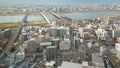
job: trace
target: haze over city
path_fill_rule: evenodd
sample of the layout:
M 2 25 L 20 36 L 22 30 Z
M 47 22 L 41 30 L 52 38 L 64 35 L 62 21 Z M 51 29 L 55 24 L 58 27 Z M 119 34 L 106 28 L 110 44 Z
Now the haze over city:
M 120 68 L 120 0 L 0 0 L 0 68 Z
M 81 5 L 95 4 L 119 4 L 120 2 L 120 0 L 23 0 L 25 1 L 21 0 L 0 0 L 0 5 L 16 5 L 20 4 L 27 5 L 78 5 L 83 4 Z

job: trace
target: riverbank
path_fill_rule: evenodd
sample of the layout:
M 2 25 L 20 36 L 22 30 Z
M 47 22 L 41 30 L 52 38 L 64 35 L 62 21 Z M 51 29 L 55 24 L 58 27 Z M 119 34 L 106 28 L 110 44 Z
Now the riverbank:
M 117 10 L 79 10 L 81 11 L 77 11 L 69 12 L 70 11 L 66 12 L 58 12 L 61 13 L 73 13 L 86 12 L 112 12 L 119 13 L 120 11 L 120 10 L 115 11 Z M 0 13 L 0 16 L 12 16 L 25 15 L 27 13 L 3 13 L 5 14 Z M 42 14 L 39 12 L 31 12 L 33 13 L 29 13 L 32 14 Z M 45 12 L 45 14 L 51 14 L 51 12 Z
M 0 23 L 0 28 L 15 28 L 19 26 L 21 24 L 19 23 L 14 23 L 11 22 L 7 23 Z
M 37 26 L 43 24 L 48 24 L 47 21 L 43 20 L 44 21 L 32 21 L 25 24 L 28 26 Z M 52 23 L 53 22 L 56 22 L 56 20 L 48 20 Z
M 19 26 L 21 24 L 19 23 L 15 22 L 17 23 L 13 22 L 15 23 L 10 22 L 8 23 L 0 23 L 0 28 L 15 28 Z M 32 22 L 27 22 L 26 25 L 29 26 L 38 26 L 42 24 L 49 24 L 45 21 L 30 21 Z M 50 20 L 50 22 L 56 21 L 54 20 Z

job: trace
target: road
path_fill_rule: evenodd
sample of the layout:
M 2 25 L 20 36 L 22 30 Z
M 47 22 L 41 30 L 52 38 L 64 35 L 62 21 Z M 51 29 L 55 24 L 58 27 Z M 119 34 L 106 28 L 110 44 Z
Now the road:
M 46 20 L 48 24 L 51 24 L 47 17 L 42 13 L 44 12 L 41 12 L 42 17 L 43 15 L 44 20 Z
M 21 31 L 22 28 L 24 23 L 25 23 L 26 20 L 28 15 L 30 14 L 27 13 L 24 17 L 22 21 L 21 20 L 20 25 L 14 35 L 13 33 L 7 45 L 0 55 L 0 60 L 5 54 L 9 55 L 11 52 L 10 51 L 12 47 L 13 44 Z
M 115 68 L 120 68 L 120 60 L 117 60 L 119 59 L 115 56 L 111 54 L 110 55 L 110 51 L 107 56 L 108 56 L 108 58 L 114 67 Z

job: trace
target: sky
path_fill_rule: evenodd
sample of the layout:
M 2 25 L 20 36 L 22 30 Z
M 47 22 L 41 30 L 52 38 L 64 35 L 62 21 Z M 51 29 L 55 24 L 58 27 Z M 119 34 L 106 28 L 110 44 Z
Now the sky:
M 91 4 L 120 4 L 120 0 L 0 0 L 0 5 L 16 5 L 20 4 L 29 5 L 74 5 L 77 4 L 75 5 L 82 4 L 86 4 L 84 5 Z

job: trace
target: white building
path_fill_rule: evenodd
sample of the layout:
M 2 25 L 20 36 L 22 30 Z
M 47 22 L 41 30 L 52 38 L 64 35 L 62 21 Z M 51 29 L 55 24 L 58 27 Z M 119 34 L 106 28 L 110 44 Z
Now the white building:
M 25 52 L 18 52 L 16 55 L 16 60 L 19 62 L 23 61 L 25 57 Z
M 116 43 L 115 45 L 116 57 L 118 57 L 119 60 L 120 58 L 120 43 Z
M 55 61 L 49 61 L 51 62 L 46 62 L 45 64 L 46 68 L 54 68 Z
M 20 46 L 18 50 L 20 52 L 17 52 L 16 57 L 16 61 L 19 62 L 23 61 L 25 57 L 25 46 L 23 45 L 24 46 Z
M 87 66 L 87 63 L 85 62 L 82 64 L 75 63 L 69 62 L 64 61 L 61 66 L 58 66 L 58 68 L 95 68 L 92 66 Z
M 103 37 L 107 36 L 107 31 L 104 30 L 99 28 L 99 30 L 98 28 L 95 32 L 99 40 L 99 38 L 105 38 Z
M 71 43 L 69 39 L 63 39 L 65 40 L 61 42 L 60 45 L 60 50 L 67 50 L 71 49 Z

